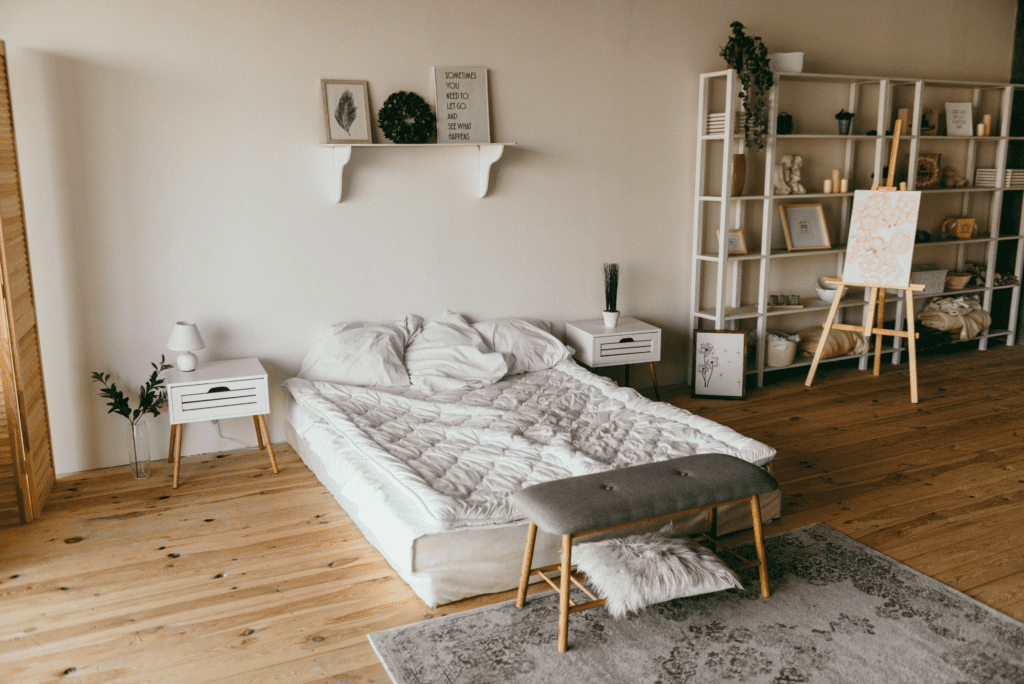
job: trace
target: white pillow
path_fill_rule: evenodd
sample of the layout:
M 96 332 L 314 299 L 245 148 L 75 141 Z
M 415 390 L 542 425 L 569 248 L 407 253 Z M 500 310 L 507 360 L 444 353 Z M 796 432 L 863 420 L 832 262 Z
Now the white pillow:
M 346 323 L 333 326 L 329 335 L 315 343 L 305 357 L 298 377 L 311 381 L 322 381 L 340 384 L 369 387 L 409 386 L 410 379 L 403 361 L 405 347 L 422 325 L 422 320 L 419 316 L 409 315 L 402 320 L 389 323 Z
M 460 315 L 447 310 L 440 320 L 429 323 L 414 337 L 405 350 L 405 364 L 413 386 L 429 392 L 435 392 L 466 387 L 476 388 L 492 384 L 507 374 L 508 366 L 503 355 L 490 350 L 479 333 Z
M 473 324 L 472 327 L 480 333 L 486 343 L 492 350 L 505 354 L 509 366 L 508 375 L 514 375 L 527 372 L 545 370 L 572 356 L 573 352 L 550 333 L 550 323 L 529 319 L 500 319 Z
M 646 606 L 681 597 L 690 596 L 732 588 L 743 589 L 742 584 L 731 570 L 711 551 L 686 539 L 669 537 L 672 529 L 671 523 L 660 531 L 580 544 L 572 551 L 572 560 L 576 562 L 578 570 L 585 573 L 590 584 L 607 599 L 606 608 L 614 618 L 626 617 L 629 612 L 639 612 Z

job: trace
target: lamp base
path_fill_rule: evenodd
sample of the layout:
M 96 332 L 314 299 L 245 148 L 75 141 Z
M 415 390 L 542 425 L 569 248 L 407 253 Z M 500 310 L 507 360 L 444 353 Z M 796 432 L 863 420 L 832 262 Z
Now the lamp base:
M 188 372 L 196 369 L 198 365 L 198 358 L 193 352 L 184 352 L 177 357 L 176 362 L 179 370 Z

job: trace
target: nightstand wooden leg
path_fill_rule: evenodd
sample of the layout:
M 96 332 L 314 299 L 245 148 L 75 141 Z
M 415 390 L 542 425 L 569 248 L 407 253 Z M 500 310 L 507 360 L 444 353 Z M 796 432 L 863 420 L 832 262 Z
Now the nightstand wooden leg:
M 183 424 L 179 424 L 175 426 L 173 442 L 174 446 L 173 455 L 174 462 L 173 479 L 173 487 L 174 489 L 178 488 L 180 467 L 180 458 Z
M 630 386 L 630 379 L 629 377 L 630 373 L 628 363 L 624 367 L 624 387 L 629 388 Z
M 660 395 L 654 364 L 653 362 L 649 362 L 650 371 L 652 379 L 656 401 L 660 401 Z
M 176 431 L 178 425 L 171 424 L 171 428 L 167 461 L 169 463 L 173 463 L 174 447 L 174 443 Z
M 253 420 L 256 430 L 257 437 L 258 443 L 258 449 L 262 451 L 265 447 L 262 432 L 260 426 L 259 418 L 257 416 L 253 416 Z
M 274 474 L 278 473 L 279 471 L 274 452 L 270 441 L 269 434 L 263 415 L 256 416 L 258 432 L 262 434 L 262 441 L 265 442 L 268 454 Z

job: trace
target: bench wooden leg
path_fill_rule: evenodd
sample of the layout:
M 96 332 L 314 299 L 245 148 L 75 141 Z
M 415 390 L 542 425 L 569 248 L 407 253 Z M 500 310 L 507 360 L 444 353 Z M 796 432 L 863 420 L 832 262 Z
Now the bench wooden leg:
M 563 653 L 567 651 L 567 641 L 569 606 L 569 593 L 570 583 L 572 534 L 562 535 L 561 567 L 560 586 L 559 609 L 558 640 L 558 652 Z
M 759 498 L 756 494 L 750 500 L 751 511 L 756 548 L 758 559 L 758 566 L 762 597 L 770 597 L 770 589 L 768 579 L 766 556 L 762 531 Z
M 533 553 L 537 531 L 537 526 L 531 521 L 528 526 L 528 532 L 523 561 L 521 575 L 516 604 L 517 608 L 521 608 L 524 606 L 529 580 L 531 574 Z

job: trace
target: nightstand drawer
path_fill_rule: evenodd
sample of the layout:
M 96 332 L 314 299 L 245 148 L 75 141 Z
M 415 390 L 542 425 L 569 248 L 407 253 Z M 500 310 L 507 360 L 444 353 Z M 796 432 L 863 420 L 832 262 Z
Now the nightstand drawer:
M 575 359 L 592 368 L 608 366 L 625 365 L 660 361 L 661 341 L 661 330 L 636 319 L 627 317 L 622 319 L 616 328 L 606 328 L 601 320 L 572 322 L 566 324 L 566 343 L 576 350 Z
M 630 364 L 647 362 L 659 360 L 660 335 L 652 333 L 645 334 L 631 334 L 612 337 L 595 338 L 595 344 L 594 365 Z
M 267 380 L 263 378 L 257 378 L 226 380 L 171 387 L 168 396 L 170 419 L 172 423 L 184 423 L 205 420 L 210 420 L 270 413 Z

